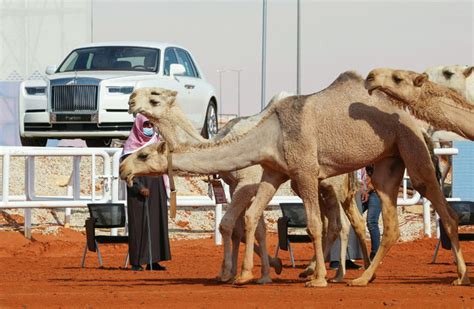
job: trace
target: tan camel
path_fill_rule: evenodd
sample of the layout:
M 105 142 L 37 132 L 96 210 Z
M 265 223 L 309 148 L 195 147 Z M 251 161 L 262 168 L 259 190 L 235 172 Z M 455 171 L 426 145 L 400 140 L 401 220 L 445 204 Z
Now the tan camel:
M 237 171 L 221 174 L 224 181 L 229 185 L 232 196 L 232 202 L 220 225 L 220 230 L 223 235 L 224 245 L 224 258 L 218 279 L 225 282 L 235 277 L 239 244 L 243 238 L 244 232 L 243 211 L 250 205 L 251 199 L 256 193 L 262 174 L 262 168 L 256 165 Z M 160 130 L 163 137 L 174 148 L 183 143 L 194 144 L 210 142 L 199 135 L 176 102 L 176 92 L 156 87 L 154 88 L 141 88 L 134 91 L 130 98 L 130 113 L 141 113 L 148 117 Z M 349 220 L 344 214 L 341 218 L 337 208 L 343 207 L 353 222 L 358 235 L 364 256 L 365 266 L 368 267 L 369 263 L 365 241 L 365 234 L 364 221 L 354 203 L 354 196 L 357 189 L 352 175 L 345 174 L 321 182 L 321 198 L 323 202 L 326 221 L 328 240 L 325 246 L 327 254 L 340 229 L 341 243 L 341 260 L 345 260 L 349 229 Z M 216 141 L 237 136 L 257 123 L 260 118 L 259 116 L 233 118 L 211 141 Z M 262 216 L 257 227 L 256 236 L 259 244 L 265 244 L 265 225 Z M 332 282 L 341 282 L 345 274 L 345 264 L 340 262 L 340 266 Z M 262 260 L 262 276 L 258 282 L 265 283 L 271 280 L 264 262 Z M 278 274 L 281 270 L 281 260 L 268 256 L 271 265 L 275 267 Z M 314 273 L 314 262 L 304 271 L 299 275 L 305 277 Z M 283 92 L 273 97 L 270 104 L 290 95 Z M 260 256 L 260 248 L 256 246 L 256 251 Z M 230 242 L 232 236 L 232 253 L 231 255 Z M 262 252 L 266 255 L 266 249 L 263 245 Z M 327 224 L 329 220 L 332 224 Z
M 403 108 L 407 108 L 415 117 L 427 122 L 437 128 L 453 132 L 469 140 L 474 140 L 474 106 L 470 104 L 459 94 L 454 90 L 445 87 L 429 81 L 426 73 L 420 74 L 415 72 L 402 70 L 397 70 L 386 68 L 378 68 L 369 73 L 366 80 L 366 87 L 371 94 L 377 89 L 392 98 L 391 103 Z
M 308 220 L 308 232 L 312 238 L 316 265 L 315 277 L 306 286 L 327 286 L 322 245 L 322 231 L 321 212 L 318 199 L 318 184 L 322 179 L 352 171 L 375 162 L 375 167 L 372 179 L 383 206 L 384 235 L 379 249 L 373 261 L 360 277 L 350 282 L 351 285 L 367 285 L 372 278 L 380 262 L 399 236 L 396 202 L 399 185 L 403 176 L 404 168 L 408 169 L 414 188 L 430 200 L 443 221 L 453 246 L 459 277 L 452 283 L 456 285 L 469 285 L 469 278 L 457 236 L 457 222 L 438 185 L 428 150 L 422 135 L 409 114 L 388 103 L 390 99 L 380 93 L 370 97 L 364 87 L 364 79 L 352 72 L 346 72 L 323 91 L 310 95 L 289 97 L 275 103 L 265 110 L 259 123 L 245 134 L 220 142 L 190 146 L 185 145 L 177 147 L 173 153 L 173 169 L 200 174 L 207 174 L 240 169 L 255 164 L 263 165 L 264 172 L 256 195 L 245 215 L 246 233 L 246 249 L 241 273 L 236 282 L 243 283 L 252 280 L 254 235 L 257 223 L 265 207 L 280 185 L 289 178 L 296 181 L 299 193 L 305 206 Z M 121 178 L 130 180 L 130 175 L 150 172 L 165 173 L 167 166 L 167 145 L 161 143 L 143 149 L 124 160 L 121 165 Z M 146 160 L 150 153 L 155 151 L 160 155 L 154 160 Z

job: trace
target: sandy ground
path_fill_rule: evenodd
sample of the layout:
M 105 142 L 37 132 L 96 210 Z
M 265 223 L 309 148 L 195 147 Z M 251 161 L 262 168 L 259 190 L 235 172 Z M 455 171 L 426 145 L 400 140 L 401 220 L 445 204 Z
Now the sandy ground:
M 229 284 L 217 284 L 214 279 L 218 271 L 222 255 L 222 247 L 215 246 L 212 238 L 191 240 L 173 240 L 171 244 L 173 260 L 163 263 L 168 270 L 135 272 L 121 268 L 127 249 L 126 245 L 102 245 L 105 267 L 99 270 L 96 253 L 89 252 L 85 270 L 79 267 L 85 240 L 84 233 L 62 228 L 57 235 L 34 234 L 33 241 L 26 240 L 18 231 L 0 231 L 0 308 L 7 308 L 87 308 L 134 307 L 213 308 L 302 307 L 379 308 L 383 307 L 420 308 L 474 308 L 474 287 L 450 287 L 450 282 L 456 278 L 456 269 L 450 251 L 441 250 L 436 264 L 430 264 L 436 239 L 424 239 L 396 244 L 380 266 L 375 281 L 366 288 L 349 287 L 344 284 L 331 284 L 326 288 L 305 288 L 303 282 L 296 277 L 311 257 L 310 244 L 294 244 L 297 265 L 295 269 L 291 268 L 288 252 L 280 252 L 285 268 L 280 276 L 273 273 L 274 282 L 263 286 L 252 284 L 242 287 L 236 287 Z M 474 242 L 463 242 L 462 247 L 469 267 L 474 266 Z M 274 252 L 277 237 L 272 232 L 269 237 L 270 252 Z M 348 280 L 359 276 L 362 271 L 350 270 L 347 275 Z M 257 259 L 254 275 L 258 276 L 260 265 Z M 332 276 L 335 272 L 330 270 L 327 275 Z

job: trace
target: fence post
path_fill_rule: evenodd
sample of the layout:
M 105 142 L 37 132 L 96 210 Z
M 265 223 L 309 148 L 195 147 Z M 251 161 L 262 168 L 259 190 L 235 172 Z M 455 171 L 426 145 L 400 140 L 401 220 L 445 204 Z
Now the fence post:
M 24 234 L 25 238 L 30 239 L 31 239 L 32 233 L 31 228 L 32 230 L 32 209 L 30 208 L 25 208 L 24 211 Z
M 35 195 L 35 189 L 34 191 L 35 185 L 35 156 L 27 156 L 25 164 L 26 164 L 25 173 L 25 190 L 26 200 L 31 200 Z M 32 212 L 30 208 L 26 208 L 24 211 L 24 234 L 25 238 L 30 239 L 32 234 L 31 230 L 32 226 Z

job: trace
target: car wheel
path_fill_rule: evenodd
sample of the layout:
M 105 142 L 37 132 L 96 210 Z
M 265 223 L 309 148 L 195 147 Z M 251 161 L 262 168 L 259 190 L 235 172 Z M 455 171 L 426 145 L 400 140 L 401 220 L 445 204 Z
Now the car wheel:
M 22 146 L 31 146 L 42 147 L 46 146 L 47 142 L 47 138 L 34 138 L 20 137 L 21 142 Z
M 106 148 L 110 147 L 112 139 L 110 138 L 107 138 L 103 139 L 87 139 L 86 141 L 86 145 L 90 148 L 94 148 L 98 147 L 102 148 Z
M 206 116 L 201 135 L 206 138 L 209 139 L 216 135 L 218 131 L 218 125 L 217 110 L 215 102 L 211 101 L 210 101 L 207 108 Z

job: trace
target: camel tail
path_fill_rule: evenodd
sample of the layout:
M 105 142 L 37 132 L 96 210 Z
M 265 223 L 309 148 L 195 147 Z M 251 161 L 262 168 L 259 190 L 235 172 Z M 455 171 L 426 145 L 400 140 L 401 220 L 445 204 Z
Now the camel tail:
M 423 136 L 426 144 L 428 148 L 433 165 L 434 165 L 436 177 L 439 183 L 442 177 L 442 176 L 439 165 L 439 160 L 438 156 L 435 155 L 434 152 L 433 144 L 430 138 L 427 134 L 423 132 Z

